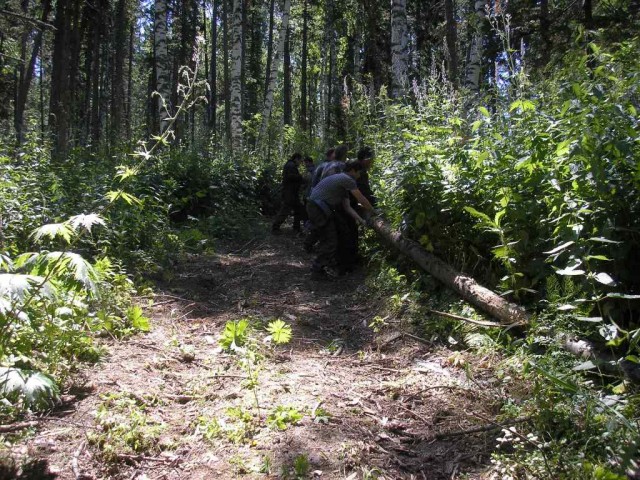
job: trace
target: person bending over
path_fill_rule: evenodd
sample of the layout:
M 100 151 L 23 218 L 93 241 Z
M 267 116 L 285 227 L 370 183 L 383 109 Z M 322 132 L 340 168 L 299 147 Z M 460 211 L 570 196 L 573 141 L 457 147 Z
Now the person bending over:
M 349 193 L 360 203 L 364 211 L 370 212 L 374 209 L 369 202 L 358 189 L 356 182 L 360 175 L 363 166 L 357 160 L 346 163 L 344 173 L 338 173 L 327 177 L 319 182 L 312 190 L 307 207 L 307 211 L 311 225 L 319 241 L 318 252 L 312 266 L 312 278 L 318 279 L 338 275 L 335 270 L 336 262 L 336 253 L 338 249 L 338 233 L 336 223 L 336 212 L 340 207 L 359 224 L 367 224 L 351 207 Z

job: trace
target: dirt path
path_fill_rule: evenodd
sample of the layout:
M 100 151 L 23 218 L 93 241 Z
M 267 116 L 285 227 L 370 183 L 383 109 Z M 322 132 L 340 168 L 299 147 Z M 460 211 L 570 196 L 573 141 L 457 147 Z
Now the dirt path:
M 458 431 L 486 423 L 473 415 L 492 416 L 495 403 L 483 393 L 481 375 L 469 383 L 463 369 L 456 367 L 451 351 L 389 332 L 376 337 L 368 325 L 384 303 L 366 291 L 363 271 L 330 283 L 311 281 L 308 270 L 310 256 L 303 253 L 296 238 L 287 236 L 258 238 L 244 245 L 235 245 L 216 255 L 189 257 L 176 266 L 174 277 L 158 287 L 158 294 L 148 312 L 153 322 L 152 332 L 108 345 L 108 353 L 103 362 L 82 372 L 88 383 L 83 390 L 69 392 L 61 409 L 41 419 L 34 433 L 12 448 L 16 465 L 28 460 L 28 467 L 5 473 L 6 478 L 222 479 L 243 478 L 409 479 L 482 478 L 494 436 L 478 435 L 435 437 L 437 433 Z M 240 367 L 239 356 L 223 352 L 217 342 L 226 322 L 250 316 L 261 367 L 255 392 L 246 386 L 247 372 Z M 292 325 L 294 338 L 287 346 L 265 346 L 263 324 L 278 317 Z M 282 429 L 267 425 L 268 414 L 279 411 Z M 139 454 L 122 445 L 137 447 Z

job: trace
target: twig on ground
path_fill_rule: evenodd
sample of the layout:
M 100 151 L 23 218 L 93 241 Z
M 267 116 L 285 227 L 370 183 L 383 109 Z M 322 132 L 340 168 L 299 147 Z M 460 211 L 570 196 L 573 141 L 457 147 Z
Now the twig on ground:
M 405 332 L 403 332 L 403 335 L 419 342 L 424 344 L 428 346 L 432 346 L 432 343 L 427 340 L 412 334 Z
M 0 425 L 0 433 L 7 433 L 34 427 L 38 425 L 39 421 L 25 421 L 27 422 L 22 422 L 4 425 Z
M 445 312 L 443 312 L 431 309 L 428 309 L 428 312 L 447 318 L 463 321 L 476 325 L 487 327 L 495 327 L 502 328 L 511 327 L 519 324 L 520 323 L 508 324 L 501 324 L 493 322 L 477 320 Z
M 383 367 L 376 365 L 366 364 L 362 366 L 364 366 L 370 368 L 396 373 L 406 373 L 406 371 L 405 371 L 394 369 Z
M 230 255 L 242 253 L 245 249 L 255 241 L 257 240 L 257 237 L 255 237 L 251 239 L 238 249 L 232 251 L 228 253 Z
M 430 442 L 447 438 L 485 432 L 494 430 L 508 428 L 506 427 L 520 423 L 524 423 L 532 419 L 529 417 L 523 417 L 507 421 L 503 423 L 499 423 L 481 416 L 477 413 L 472 415 L 489 422 L 489 424 L 468 429 L 437 433 L 425 439 L 426 442 Z
M 176 458 L 154 457 L 142 455 L 118 454 L 118 459 L 125 460 L 141 462 L 144 461 L 161 463 L 172 464 L 177 463 L 180 459 Z
M 86 446 L 86 440 L 83 440 L 75 452 L 71 462 L 72 471 L 76 480 L 87 480 L 92 477 L 86 475 L 81 472 L 79 466 L 79 458 L 82 454 Z
M 400 403 L 396 403 L 400 408 L 408 413 L 415 418 L 421 421 L 426 425 L 429 425 L 433 422 L 430 422 L 424 417 L 416 413 L 408 408 L 404 406 Z

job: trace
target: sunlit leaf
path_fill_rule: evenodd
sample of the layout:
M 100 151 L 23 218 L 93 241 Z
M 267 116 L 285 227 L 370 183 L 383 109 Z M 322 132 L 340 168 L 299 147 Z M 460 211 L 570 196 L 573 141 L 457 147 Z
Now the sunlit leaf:
M 69 222 L 74 229 L 77 229 L 80 225 L 88 231 L 90 231 L 94 225 L 105 225 L 105 221 L 97 214 L 80 214 L 82 215 L 77 215 L 70 218 Z
M 614 286 L 616 283 L 614 279 L 606 273 L 602 272 L 598 273 L 593 277 L 598 281 L 598 282 L 608 286 Z
M 44 238 L 54 239 L 59 238 L 63 239 L 68 244 L 70 243 L 73 230 L 68 223 L 56 223 L 52 224 L 46 224 L 33 231 L 31 235 L 34 241 L 38 242 Z

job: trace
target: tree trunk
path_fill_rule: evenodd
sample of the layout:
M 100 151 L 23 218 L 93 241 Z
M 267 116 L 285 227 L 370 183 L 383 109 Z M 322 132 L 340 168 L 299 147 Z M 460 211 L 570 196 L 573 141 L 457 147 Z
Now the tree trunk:
M 155 0 L 154 37 L 155 64 L 156 74 L 156 91 L 158 95 L 156 102 L 156 106 L 160 123 L 160 132 L 162 132 L 167 128 L 169 119 L 171 115 L 171 83 L 167 42 L 167 0 Z
M 210 80 L 209 78 L 210 86 L 209 113 L 209 124 L 215 139 L 216 135 L 216 129 L 217 85 L 217 26 L 218 4 L 217 0 L 213 0 L 212 8 L 211 31 L 211 49 Z
M 231 75 L 230 79 L 231 129 L 231 146 L 234 152 L 239 153 L 242 147 L 242 41 L 242 0 L 233 0 L 233 20 L 231 44 Z
M 335 78 L 336 50 L 336 35 L 334 23 L 335 21 L 335 15 L 334 0 L 328 0 L 326 7 L 326 18 L 325 20 L 328 45 L 328 66 L 325 79 L 326 85 L 326 97 L 324 106 L 325 114 L 325 131 L 324 140 L 326 141 L 332 133 L 331 127 L 333 122 L 333 100 L 335 93 Z
M 392 97 L 397 98 L 404 95 L 408 84 L 408 34 L 406 4 L 406 0 L 392 0 L 391 25 L 391 93 Z
M 300 84 L 301 98 L 299 122 L 301 130 L 306 131 L 308 127 L 308 107 L 307 103 L 308 81 L 307 74 L 308 52 L 308 0 L 304 0 L 303 20 L 302 41 L 301 64 L 301 75 Z
M 292 94 L 291 90 L 292 86 L 291 81 L 291 68 L 290 45 L 290 28 L 288 28 L 285 35 L 284 58 L 284 66 L 283 101 L 283 109 L 284 125 L 292 125 L 292 111 L 291 100 Z
M 455 0 L 445 0 L 446 37 L 447 59 L 447 74 L 452 85 L 456 88 L 458 84 L 458 65 L 457 42 L 457 29 L 455 17 Z
M 271 68 L 273 53 L 273 42 L 274 20 L 275 4 L 275 0 L 271 0 L 270 3 L 269 17 L 268 34 L 267 49 L 265 77 L 264 88 L 264 98 L 266 98 L 267 92 L 269 87 L 269 83 Z
M 223 28 L 223 63 L 224 85 L 225 118 L 225 136 L 228 141 L 231 137 L 231 115 L 230 92 L 229 54 L 229 30 L 228 26 L 229 10 L 229 3 L 231 0 L 223 0 L 223 16 L 222 20 Z
M 133 88 L 134 52 L 135 32 L 134 22 L 130 22 L 129 33 L 129 54 L 127 88 L 126 113 L 125 123 L 126 125 L 126 138 L 129 143 L 132 137 L 132 126 L 133 112 L 132 108 Z
M 385 221 L 379 218 L 373 218 L 369 223 L 372 227 L 384 240 L 417 263 L 421 268 L 448 287 L 454 290 L 464 299 L 498 320 L 504 324 L 512 324 L 517 323 L 524 324 L 528 322 L 528 316 L 523 308 L 509 302 L 497 294 L 479 284 L 473 279 L 458 272 L 439 258 L 423 249 L 418 243 L 403 237 L 401 233 L 392 229 Z
M 486 14 L 485 10 L 486 4 L 486 0 L 474 0 L 474 13 L 476 21 L 476 26 L 475 30 L 472 34 L 471 44 L 470 46 L 464 86 L 474 92 L 479 92 L 482 67 L 484 37 L 483 32 L 486 19 Z
M 263 120 L 261 130 L 261 138 L 266 131 L 271 115 L 274 99 L 274 95 L 276 84 L 278 71 L 280 62 L 283 56 L 286 38 L 286 32 L 288 28 L 291 0 L 285 0 L 282 15 L 282 21 L 278 43 L 278 48 L 272 61 L 271 68 L 269 75 L 269 80 L 265 100 L 263 112 Z
M 24 116 L 28 95 L 36 64 L 42 44 L 44 30 L 40 28 L 35 35 L 32 46 L 31 56 L 28 64 L 21 67 L 23 72 L 20 76 L 20 81 L 17 92 L 15 110 L 15 118 L 14 122 L 16 133 L 16 137 L 18 144 L 22 144 L 24 140 Z M 43 0 L 42 5 L 42 9 L 41 22 L 47 22 L 51 9 L 51 0 Z M 40 65 L 42 65 L 42 56 L 40 56 Z
M 70 103 L 69 92 L 70 85 L 69 78 L 71 21 L 72 14 L 71 10 L 73 0 L 58 0 L 56 6 L 56 14 L 54 25 L 56 29 L 54 39 L 52 63 L 50 103 L 50 129 L 53 136 L 53 148 L 52 157 L 59 162 L 67 153 L 69 138 Z
M 115 13 L 114 60 L 111 96 L 111 139 L 112 143 L 117 144 L 125 138 L 126 132 L 125 112 L 126 108 L 125 65 L 128 50 L 127 39 L 127 34 L 129 31 L 129 24 L 130 20 L 129 11 L 127 0 L 118 0 Z

